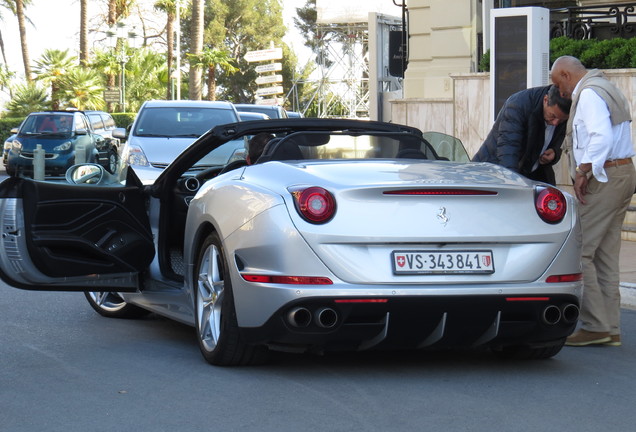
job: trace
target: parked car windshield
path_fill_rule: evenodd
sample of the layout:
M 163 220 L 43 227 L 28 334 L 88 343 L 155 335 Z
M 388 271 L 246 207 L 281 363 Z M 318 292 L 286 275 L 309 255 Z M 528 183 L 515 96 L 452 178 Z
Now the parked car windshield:
M 222 124 L 236 122 L 236 117 L 234 111 L 215 108 L 175 107 L 159 107 L 155 108 L 146 108 L 139 113 L 140 117 L 136 123 L 133 134 L 137 136 L 180 137 L 198 137 L 214 126 Z
M 57 135 L 63 135 L 70 134 L 72 129 L 73 117 L 72 113 L 68 115 L 62 114 L 32 114 L 26 118 L 19 131 L 19 135 L 46 135 L 50 134 Z

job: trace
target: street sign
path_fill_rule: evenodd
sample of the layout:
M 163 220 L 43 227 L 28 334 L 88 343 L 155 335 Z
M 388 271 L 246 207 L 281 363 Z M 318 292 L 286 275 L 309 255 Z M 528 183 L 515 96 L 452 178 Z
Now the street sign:
M 109 90 L 104 90 L 103 94 L 104 102 L 110 103 L 112 102 L 116 103 L 120 102 L 120 89 L 107 89 Z
M 256 90 L 256 95 L 259 96 L 273 95 L 283 93 L 284 91 L 282 86 L 272 86 L 274 87 L 261 88 Z
M 257 77 L 255 81 L 257 85 L 276 83 L 284 81 L 282 75 L 267 75 L 265 76 L 261 76 Z
M 249 51 L 245 54 L 244 59 L 248 62 L 256 62 L 282 59 L 283 55 L 282 48 L 273 48 L 271 49 L 262 50 L 254 51 Z
M 269 64 L 261 65 L 255 67 L 255 71 L 258 73 L 274 72 L 283 70 L 282 69 L 282 63 L 273 63 Z
M 257 99 L 254 104 L 261 105 L 283 105 L 284 101 L 284 98 L 276 98 L 272 99 Z

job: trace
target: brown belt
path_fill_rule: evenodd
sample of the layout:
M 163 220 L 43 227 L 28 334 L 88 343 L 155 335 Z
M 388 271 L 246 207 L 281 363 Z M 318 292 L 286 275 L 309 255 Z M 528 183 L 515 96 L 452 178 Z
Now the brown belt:
M 604 163 L 604 168 L 613 167 L 617 167 L 621 165 L 624 165 L 632 163 L 632 159 L 630 158 L 622 158 L 624 159 L 619 159 L 609 160 Z

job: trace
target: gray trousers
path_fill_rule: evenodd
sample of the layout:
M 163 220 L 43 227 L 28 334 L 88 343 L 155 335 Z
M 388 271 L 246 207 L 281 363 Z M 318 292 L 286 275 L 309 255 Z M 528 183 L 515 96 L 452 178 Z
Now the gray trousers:
M 605 168 L 609 181 L 603 184 L 592 177 L 588 184 L 588 193 L 585 197 L 587 204 L 579 206 L 582 234 L 583 297 L 580 317 L 583 329 L 595 332 L 608 332 L 613 335 L 620 335 L 620 276 L 619 259 L 622 225 L 636 185 L 636 173 L 634 165 L 630 164 Z

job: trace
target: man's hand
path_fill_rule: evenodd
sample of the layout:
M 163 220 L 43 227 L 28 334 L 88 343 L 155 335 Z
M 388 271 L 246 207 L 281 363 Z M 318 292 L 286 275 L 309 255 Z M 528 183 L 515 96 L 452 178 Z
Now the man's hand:
M 549 148 L 540 155 L 539 162 L 541 165 L 545 165 L 550 164 L 554 160 L 556 155 L 554 149 Z
M 584 197 L 588 192 L 588 179 L 587 175 L 583 174 L 577 173 L 575 178 L 574 187 L 574 191 L 577 198 L 582 205 L 586 204 Z

